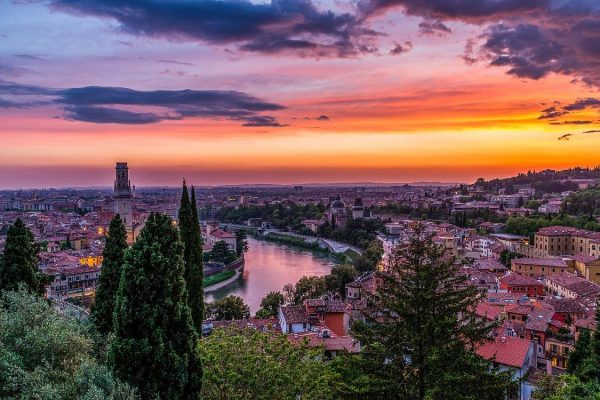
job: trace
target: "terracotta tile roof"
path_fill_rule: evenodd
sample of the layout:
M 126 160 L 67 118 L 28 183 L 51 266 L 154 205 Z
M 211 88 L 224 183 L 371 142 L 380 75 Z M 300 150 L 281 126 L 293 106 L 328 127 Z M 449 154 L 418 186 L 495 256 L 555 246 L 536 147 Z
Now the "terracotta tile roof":
M 519 286 L 543 286 L 542 282 L 528 276 L 517 274 L 510 274 L 502 277 L 500 279 L 501 282 L 507 285 L 512 286 L 518 285 Z
M 572 299 L 564 298 L 549 297 L 544 302 L 551 306 L 555 313 L 570 313 L 583 314 L 585 311 L 581 305 L 576 301 Z
M 286 322 L 286 323 L 290 324 L 301 323 L 308 323 L 309 321 L 308 315 L 306 311 L 304 306 L 282 306 L 281 309 Z
M 532 258 L 519 258 L 511 260 L 513 265 L 525 265 L 538 266 L 551 267 L 564 268 L 568 268 L 568 267 L 565 261 L 561 259 L 554 259 Z
M 212 232 L 211 230 L 210 235 L 215 237 L 218 238 L 226 239 L 227 238 L 231 239 L 232 238 L 236 238 L 235 234 L 219 229 L 213 231 Z
M 500 364 L 518 368 L 522 368 L 525 364 L 530 347 L 532 343 L 530 340 L 513 337 L 501 337 L 494 341 L 485 343 L 478 347 L 477 352 L 479 355 L 486 359 L 491 360 L 495 358 L 495 362 Z
M 503 309 L 503 305 L 493 305 L 486 303 L 478 303 L 476 309 L 476 314 L 489 320 L 494 320 L 502 313 Z
M 590 255 L 579 253 L 569 257 L 576 261 L 585 264 L 587 264 L 598 260 L 598 258 Z

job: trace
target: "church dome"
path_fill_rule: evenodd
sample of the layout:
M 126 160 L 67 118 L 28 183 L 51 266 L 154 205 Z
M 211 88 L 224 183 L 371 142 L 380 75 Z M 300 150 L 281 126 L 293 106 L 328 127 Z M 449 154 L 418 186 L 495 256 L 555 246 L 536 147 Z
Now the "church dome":
M 345 208 L 345 206 L 344 202 L 339 199 L 335 200 L 331 203 L 330 208 L 335 209 L 340 209 Z

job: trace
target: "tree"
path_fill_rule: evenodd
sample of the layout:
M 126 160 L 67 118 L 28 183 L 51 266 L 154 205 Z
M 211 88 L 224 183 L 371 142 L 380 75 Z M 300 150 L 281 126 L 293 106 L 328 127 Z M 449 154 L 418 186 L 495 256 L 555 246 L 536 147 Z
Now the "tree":
M 284 304 L 284 295 L 280 292 L 275 292 L 271 291 L 261 301 L 261 308 L 256 315 L 262 317 L 260 318 L 276 317 L 279 311 L 279 307 Z
M 288 304 L 299 305 L 303 303 L 304 300 L 318 298 L 326 293 L 325 280 L 323 277 L 311 276 L 303 276 L 295 285 L 287 284 L 283 287 L 285 303 Z
M 360 272 L 365 272 L 374 271 L 381 260 L 384 252 L 382 243 L 377 238 L 369 243 L 367 248 L 362 255 L 357 258 L 354 265 L 356 269 Z
M 113 321 L 116 297 L 120 282 L 121 270 L 123 265 L 125 253 L 128 247 L 127 242 L 127 231 L 118 213 L 111 221 L 109 227 L 103 252 L 103 261 L 102 268 L 97 289 L 95 302 L 91 309 L 91 317 L 98 331 L 104 334 L 112 333 L 113 329 Z
M 248 250 L 248 244 L 246 240 L 247 236 L 247 234 L 245 230 L 241 229 L 235 232 L 236 236 L 236 244 L 237 256 L 239 257 L 245 252 Z
M 0 307 L 0 399 L 34 399 L 47 400 L 62 399 L 66 400 L 87 399 L 132 400 L 136 399 L 135 390 L 128 385 L 116 380 L 110 371 L 96 359 L 93 349 L 93 341 L 84 322 L 57 312 L 47 301 L 32 293 L 24 290 L 4 292 Z
M 423 226 L 418 226 L 408 241 L 394 250 L 384 271 L 378 274 L 380 282 L 377 292 L 369 297 L 365 323 L 356 323 L 353 327 L 354 333 L 361 343 L 360 366 L 363 373 L 370 378 L 369 394 L 389 398 L 434 399 L 504 399 L 510 386 L 511 378 L 509 374 L 499 372 L 492 368 L 490 363 L 476 354 L 477 347 L 488 340 L 494 324 L 488 324 L 473 312 L 482 295 L 478 288 L 467 284 L 467 278 L 458 272 L 458 267 L 445 256 L 443 247 L 435 244 L 431 235 L 426 233 Z
M 575 360 L 575 366 L 572 368 L 575 376 L 584 383 L 594 382 L 600 386 L 600 336 L 597 332 L 589 338 L 589 345 L 586 346 L 585 342 L 588 339 L 582 335 L 579 340 L 580 343 L 583 338 L 584 342 L 576 348 Z M 596 326 L 600 328 L 600 299 L 596 304 Z
M 261 400 L 279 399 L 286 400 L 313 400 L 334 399 L 333 390 L 337 377 L 328 364 L 323 362 L 323 348 L 310 348 L 303 341 L 294 346 L 284 334 L 266 333 L 251 329 L 222 328 L 215 330 L 200 342 L 200 350 L 205 371 L 205 378 L 201 396 L 206 400 L 220 399 Z
M 568 371 L 569 373 L 574 374 L 581 368 L 583 361 L 590 355 L 591 338 L 589 330 L 584 329 L 581 333 L 576 343 L 573 351 L 569 354 Z
M 172 225 L 170 218 L 157 213 L 151 213 L 135 244 L 126 254 L 116 301 L 114 335 L 109 350 L 109 361 L 117 377 L 137 387 L 143 399 L 159 398 L 164 400 L 187 399 L 197 399 L 200 393 L 201 369 L 200 361 L 196 351 L 197 337 L 187 300 L 187 292 L 184 278 L 183 245 L 180 240 L 178 229 Z
M 207 319 L 216 320 L 229 320 L 249 318 L 250 316 L 250 307 L 244 303 L 242 298 L 232 295 L 230 295 L 212 303 L 208 303 L 206 307 Z
M 15 223 L 9 227 L 6 240 L 3 256 L 0 261 L 0 291 L 15 290 L 22 285 L 28 290 L 41 294 L 45 291 L 45 286 L 51 282 L 50 277 L 38 271 L 38 249 L 35 243 L 33 234 L 25 225 L 21 219 L 17 219 Z
M 181 239 L 184 245 L 184 275 L 188 292 L 188 305 L 191 311 L 195 329 L 200 333 L 204 313 L 203 266 L 202 241 L 198 216 L 196 196 L 194 188 L 192 186 L 192 196 L 191 201 L 188 195 L 188 189 L 184 180 L 183 184 L 181 200 L 178 216 Z
M 217 262 L 221 262 L 225 264 L 229 264 L 235 260 L 235 256 L 234 252 L 230 249 L 228 244 L 225 241 L 221 240 L 215 243 L 210 253 L 210 260 Z
M 344 299 L 346 295 L 345 288 L 347 284 L 353 282 L 356 278 L 358 274 L 356 270 L 352 265 L 348 264 L 344 264 L 342 265 L 337 265 L 333 267 L 330 274 L 325 277 L 325 283 L 326 289 L 330 292 L 335 293 L 339 293 Z

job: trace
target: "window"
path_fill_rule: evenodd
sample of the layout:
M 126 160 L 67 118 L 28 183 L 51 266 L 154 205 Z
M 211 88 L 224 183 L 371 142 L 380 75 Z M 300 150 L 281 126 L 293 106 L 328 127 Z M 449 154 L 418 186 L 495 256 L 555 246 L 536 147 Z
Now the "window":
M 558 367 L 558 361 L 557 357 L 552 357 L 551 362 L 552 366 L 556 367 L 557 365 Z

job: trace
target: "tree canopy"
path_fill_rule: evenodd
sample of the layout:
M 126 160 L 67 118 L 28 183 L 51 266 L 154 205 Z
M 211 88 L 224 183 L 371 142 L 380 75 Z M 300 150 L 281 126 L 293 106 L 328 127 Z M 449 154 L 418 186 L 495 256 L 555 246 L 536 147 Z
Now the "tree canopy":
M 51 277 L 40 272 L 38 268 L 38 248 L 35 242 L 33 234 L 25 225 L 21 219 L 17 219 L 16 222 L 9 227 L 6 240 L 3 256 L 0 260 L 0 291 L 13 290 L 18 289 L 22 284 L 27 289 L 40 294 L 45 291 L 45 286 L 51 282 Z
M 116 297 L 120 281 L 121 271 L 124 260 L 125 253 L 128 247 L 127 242 L 127 233 L 119 214 L 118 214 L 111 220 L 106 237 L 103 253 L 103 260 L 101 272 L 96 292 L 95 302 L 91 309 L 91 316 L 98 331 L 104 334 L 112 333 L 113 329 L 113 320 Z
M 137 387 L 142 398 L 179 399 L 197 399 L 200 391 L 201 381 L 201 369 L 199 357 L 196 351 L 197 337 L 187 300 L 187 292 L 184 277 L 183 249 L 178 230 L 167 216 L 153 213 L 149 217 L 136 242 L 126 255 L 116 301 L 114 335 L 109 351 L 109 360 L 117 377 Z

